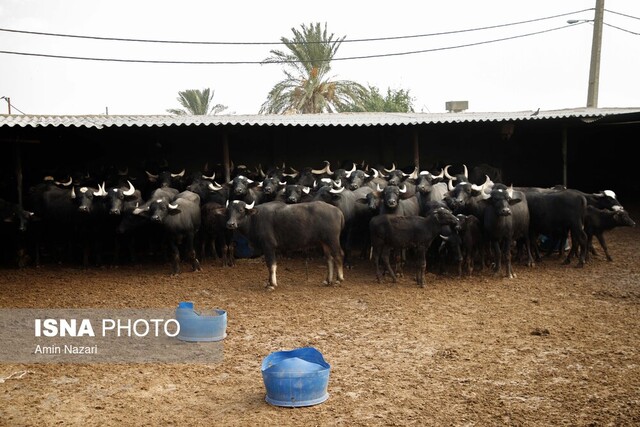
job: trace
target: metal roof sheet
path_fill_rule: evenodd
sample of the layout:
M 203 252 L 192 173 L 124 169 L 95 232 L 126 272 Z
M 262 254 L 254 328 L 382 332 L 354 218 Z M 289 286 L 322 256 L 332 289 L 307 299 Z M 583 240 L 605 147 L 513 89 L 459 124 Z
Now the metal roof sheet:
M 115 127 L 214 126 L 339 126 L 343 127 L 417 125 L 445 123 L 490 122 L 539 120 L 577 118 L 589 122 L 612 116 L 640 113 L 640 108 L 583 108 L 541 111 L 436 113 L 344 113 L 322 114 L 286 115 L 218 115 L 196 116 L 152 115 L 0 115 L 0 127 L 77 127 L 96 128 Z

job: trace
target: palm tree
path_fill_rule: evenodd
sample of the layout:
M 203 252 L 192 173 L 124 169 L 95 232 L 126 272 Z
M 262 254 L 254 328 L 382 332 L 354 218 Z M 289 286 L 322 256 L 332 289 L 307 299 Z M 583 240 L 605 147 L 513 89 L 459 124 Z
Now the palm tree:
M 180 91 L 177 99 L 184 108 L 182 109 L 167 109 L 166 111 L 171 114 L 180 115 L 206 115 L 219 113 L 226 109 L 227 107 L 221 104 L 212 105 L 212 101 L 214 96 L 214 92 L 208 88 L 203 89 L 203 90 L 191 89 Z
M 309 26 L 302 24 L 300 30 L 292 28 L 294 36 L 291 40 L 282 36 L 281 41 L 288 48 L 287 52 L 276 50 L 271 50 L 271 56 L 262 63 L 284 63 L 288 69 L 283 69 L 286 78 L 275 85 L 269 93 L 267 99 L 261 107 L 260 113 L 273 113 L 277 114 L 290 113 L 302 114 L 311 113 L 334 112 L 344 110 L 350 104 L 360 104 L 366 90 L 363 86 L 355 82 L 346 80 L 331 80 L 329 73 L 331 69 L 330 64 L 345 37 L 334 39 L 334 34 L 328 35 L 325 22 L 324 31 L 318 22 Z

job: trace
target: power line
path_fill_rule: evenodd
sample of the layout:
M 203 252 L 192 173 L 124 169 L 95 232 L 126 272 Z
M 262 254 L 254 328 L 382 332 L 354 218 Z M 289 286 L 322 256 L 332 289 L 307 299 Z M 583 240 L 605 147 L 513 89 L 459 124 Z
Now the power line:
M 246 65 L 269 64 L 289 64 L 307 62 L 294 60 L 264 61 L 184 61 L 162 60 L 123 59 L 115 58 L 106 58 L 86 57 L 46 54 L 21 52 L 0 50 L 0 54 L 7 54 L 38 57 L 79 60 L 111 62 L 132 63 L 165 64 L 198 65 Z M 472 43 L 428 49 L 402 52 L 335 58 L 329 58 L 321 60 L 317 60 L 317 62 L 324 62 L 379 58 L 410 55 L 463 48 L 494 43 L 537 35 L 575 26 L 583 24 L 586 22 L 581 22 L 576 24 L 566 25 L 549 29 L 501 38 Z
M 622 13 L 614 11 L 607 9 L 603 9 L 607 12 L 622 16 L 634 19 L 640 20 L 640 17 L 638 17 Z
M 281 42 L 233 42 L 211 41 L 191 41 L 163 40 L 124 38 L 81 35 L 30 31 L 4 28 L 0 28 L 0 31 L 34 35 L 86 39 L 108 41 L 149 43 L 178 44 L 222 45 L 281 45 L 285 43 Z M 343 39 L 341 43 L 361 42 L 384 41 L 437 36 L 479 31 L 537 22 L 593 10 L 593 8 L 586 9 L 533 19 L 502 24 L 459 30 L 422 34 L 372 38 L 348 39 Z M 294 44 L 326 43 L 322 41 L 316 42 L 290 42 Z
M 603 24 L 609 27 L 623 31 L 634 35 L 640 35 L 640 33 L 631 31 L 614 25 L 603 22 Z

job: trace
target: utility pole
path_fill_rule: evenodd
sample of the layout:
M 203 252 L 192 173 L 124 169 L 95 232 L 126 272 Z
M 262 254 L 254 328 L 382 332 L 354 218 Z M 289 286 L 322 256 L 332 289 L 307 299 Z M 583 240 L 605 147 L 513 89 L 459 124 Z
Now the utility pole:
M 11 105 L 10 98 L 6 96 L 2 96 L 0 99 L 5 99 L 8 105 L 8 114 L 11 115 Z
M 596 6 L 595 10 L 592 46 L 588 89 L 587 108 L 597 108 L 598 100 L 599 81 L 600 69 L 601 48 L 602 44 L 603 17 L 604 13 L 604 0 L 596 0 Z

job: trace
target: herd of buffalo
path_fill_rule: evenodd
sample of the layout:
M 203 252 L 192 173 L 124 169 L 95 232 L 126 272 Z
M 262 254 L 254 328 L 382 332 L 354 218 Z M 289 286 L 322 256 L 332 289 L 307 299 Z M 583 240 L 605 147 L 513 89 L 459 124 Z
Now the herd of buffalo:
M 405 170 L 351 163 L 333 171 L 327 161 L 322 169 L 306 168 L 299 170 L 284 166 L 267 169 L 238 166 L 228 173 L 229 181 L 221 183 L 214 172 L 207 170 L 192 173 L 158 170 L 134 179 L 127 169 L 96 178 L 83 174 L 60 177 L 48 176 L 28 189 L 21 204 L 0 199 L 0 212 L 4 221 L 1 231 L 5 241 L 3 259 L 24 266 L 46 262 L 73 263 L 88 266 L 139 262 L 141 256 L 157 256 L 171 264 L 171 274 L 180 274 L 182 261 L 189 262 L 193 270 L 200 270 L 200 260 L 209 256 L 230 267 L 234 265 L 240 246 L 247 244 L 242 256 L 263 256 L 269 271 L 267 288 L 277 287 L 277 254 L 322 250 L 327 263 L 326 285 L 344 281 L 344 269 L 353 266 L 355 259 L 373 259 L 378 282 L 388 275 L 395 281 L 407 259 L 416 260 L 418 285 L 424 286 L 426 267 L 451 268 L 458 274 L 473 274 L 474 269 L 491 268 L 497 273 L 513 278 L 512 256 L 532 267 L 544 253 L 559 252 L 567 264 L 575 257 L 578 266 L 583 266 L 594 251 L 592 239 L 595 235 L 608 260 L 612 260 L 603 233 L 615 227 L 636 225 L 610 189 L 591 194 L 569 188 L 514 187 L 503 184 L 500 171 L 483 164 L 473 168 L 471 174 L 464 164 L 456 174 L 451 165 L 431 171 Z

